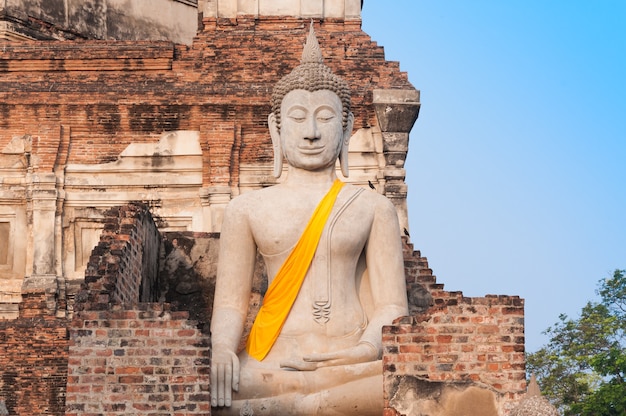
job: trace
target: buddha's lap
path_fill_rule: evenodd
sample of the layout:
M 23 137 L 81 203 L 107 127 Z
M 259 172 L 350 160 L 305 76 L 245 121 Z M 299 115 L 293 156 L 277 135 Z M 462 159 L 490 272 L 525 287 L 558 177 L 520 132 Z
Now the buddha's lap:
M 375 382 L 376 385 L 380 385 L 382 390 L 382 360 L 353 364 L 322 367 L 312 371 L 304 371 L 281 368 L 263 368 L 252 365 L 246 365 L 251 361 L 241 360 L 239 392 L 234 392 L 233 399 L 238 400 L 249 398 L 256 398 L 269 397 L 292 393 L 299 393 L 305 395 L 333 389 L 344 385 L 363 382 L 369 385 L 369 379 L 379 379 L 381 383 Z M 372 392 L 375 396 L 378 392 Z M 254 361 L 253 357 L 248 359 Z

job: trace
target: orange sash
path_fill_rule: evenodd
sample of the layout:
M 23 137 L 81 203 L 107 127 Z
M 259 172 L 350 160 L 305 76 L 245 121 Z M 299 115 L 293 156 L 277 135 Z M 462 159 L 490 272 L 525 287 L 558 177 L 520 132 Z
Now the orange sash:
M 264 298 L 263 303 L 256 317 L 247 341 L 246 349 L 249 355 L 260 361 L 268 354 L 277 338 L 296 298 L 310 265 L 316 250 L 323 230 L 334 205 L 336 198 L 344 183 L 337 178 L 329 191 L 317 206 L 305 229 L 293 250 L 284 262 L 269 286 Z

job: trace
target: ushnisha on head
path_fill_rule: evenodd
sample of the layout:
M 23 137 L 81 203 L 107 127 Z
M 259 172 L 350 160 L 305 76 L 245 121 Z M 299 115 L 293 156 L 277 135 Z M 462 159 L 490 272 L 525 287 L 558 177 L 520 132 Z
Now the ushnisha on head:
M 311 92 L 322 90 L 329 90 L 335 92 L 342 102 L 343 108 L 343 126 L 346 128 L 351 105 L 350 91 L 347 83 L 340 77 L 334 74 L 329 67 L 323 64 L 323 59 L 320 47 L 314 31 L 313 23 L 311 23 L 309 33 L 302 54 L 301 63 L 285 76 L 275 85 L 271 99 L 272 111 L 276 116 L 279 128 L 281 119 L 280 108 L 284 96 L 292 90 L 301 89 Z
M 342 123 L 345 139 L 338 155 L 343 176 L 348 177 L 347 149 L 349 137 L 351 133 L 353 122 L 353 116 L 350 110 L 351 105 L 350 90 L 346 81 L 333 73 L 330 68 L 324 65 L 320 47 L 314 31 L 313 22 L 311 22 L 310 29 L 302 54 L 301 63 L 281 79 L 275 85 L 271 99 L 272 113 L 270 117 L 270 131 L 273 124 L 280 133 L 281 121 L 281 105 L 285 96 L 293 90 L 304 90 L 310 92 L 325 90 L 335 93 L 339 98 L 342 104 Z M 274 176 L 278 178 L 281 174 L 283 157 L 279 141 L 272 135 L 274 151 Z

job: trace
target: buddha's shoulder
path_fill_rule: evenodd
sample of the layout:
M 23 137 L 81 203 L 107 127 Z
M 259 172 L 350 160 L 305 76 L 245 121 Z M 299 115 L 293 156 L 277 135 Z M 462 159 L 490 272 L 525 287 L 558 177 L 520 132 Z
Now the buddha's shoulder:
M 244 213 L 245 212 L 255 212 L 266 209 L 273 209 L 286 206 L 292 204 L 294 200 L 304 202 L 309 199 L 308 191 L 289 188 L 278 185 L 268 187 L 243 193 L 231 200 L 228 206 L 228 210 Z M 338 197 L 338 202 L 341 203 L 349 199 L 353 201 L 349 205 L 355 204 L 364 209 L 377 211 L 382 210 L 394 210 L 393 204 L 388 198 L 372 190 L 363 188 L 359 186 L 351 184 L 345 184 Z
M 235 197 L 228 203 L 227 210 L 238 212 L 243 212 L 256 209 L 279 197 L 279 189 L 275 186 L 274 186 L 248 191 L 241 194 Z
M 354 185 L 350 184 L 346 184 L 345 187 L 347 192 L 351 193 L 358 192 L 358 198 L 357 200 L 361 203 L 371 207 L 373 209 L 393 209 L 393 205 L 391 201 L 385 196 L 375 191 L 368 188 L 365 189 L 361 187 Z

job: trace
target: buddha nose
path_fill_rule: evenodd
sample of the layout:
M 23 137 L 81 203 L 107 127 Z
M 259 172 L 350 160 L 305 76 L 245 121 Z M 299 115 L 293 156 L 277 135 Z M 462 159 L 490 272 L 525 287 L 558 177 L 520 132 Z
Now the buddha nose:
M 319 139 L 320 138 L 320 134 L 315 117 L 310 117 L 307 121 L 304 128 L 305 129 L 304 134 L 304 138 L 305 140 L 314 141 Z

